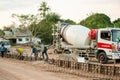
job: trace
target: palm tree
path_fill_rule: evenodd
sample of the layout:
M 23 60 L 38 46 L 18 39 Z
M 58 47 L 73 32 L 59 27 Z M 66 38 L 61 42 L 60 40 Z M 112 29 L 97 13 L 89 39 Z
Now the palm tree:
M 47 3 L 43 1 L 41 4 L 40 8 L 37 10 L 40 11 L 40 14 L 44 20 L 45 18 L 47 13 L 50 9 L 47 5 Z

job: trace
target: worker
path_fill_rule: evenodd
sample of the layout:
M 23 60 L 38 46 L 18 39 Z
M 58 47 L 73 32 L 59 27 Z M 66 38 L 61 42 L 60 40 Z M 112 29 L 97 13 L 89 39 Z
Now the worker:
M 1 56 L 3 59 L 6 49 L 4 46 L 4 44 L 2 44 L 0 48 Z
M 38 51 L 36 47 L 32 46 L 31 45 L 32 51 L 31 56 L 33 53 L 36 61 L 38 57 Z
M 42 42 L 41 46 L 42 56 L 44 61 L 44 58 L 46 62 L 47 60 L 48 62 L 48 56 L 47 52 L 47 48 Z M 46 55 L 46 59 L 44 57 L 44 55 Z
M 23 49 L 21 48 L 17 48 L 17 51 L 19 54 L 18 58 L 21 60 L 23 60 Z

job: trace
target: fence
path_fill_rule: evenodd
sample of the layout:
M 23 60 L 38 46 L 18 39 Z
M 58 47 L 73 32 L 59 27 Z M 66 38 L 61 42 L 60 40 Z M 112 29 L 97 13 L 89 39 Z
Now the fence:
M 56 72 L 60 72 L 65 73 L 72 74 L 85 77 L 90 78 L 93 80 L 120 80 L 120 66 L 114 66 L 116 65 L 111 66 L 103 64 L 95 63 L 88 63 L 90 62 L 86 63 L 82 63 L 70 61 L 59 60 L 51 59 L 50 58 L 49 63 L 50 64 L 47 69 L 49 71 Z M 6 54 L 5 56 L 8 58 L 13 58 L 18 59 L 18 55 L 16 54 Z M 34 60 L 34 56 L 33 58 L 29 56 L 22 56 L 24 57 L 23 60 L 29 61 Z
M 51 59 L 50 61 L 51 67 L 50 65 L 48 70 L 50 71 L 61 72 L 77 75 L 80 76 L 88 77 L 86 78 L 92 78 L 94 80 L 120 80 L 120 67 L 114 66 L 108 66 L 103 64 L 93 63 L 95 64 L 91 63 L 81 63 L 68 61 L 58 60 Z

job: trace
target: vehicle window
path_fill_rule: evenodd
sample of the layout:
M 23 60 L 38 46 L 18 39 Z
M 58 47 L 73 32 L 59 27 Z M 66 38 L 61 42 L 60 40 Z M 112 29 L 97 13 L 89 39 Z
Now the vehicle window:
M 107 40 L 109 40 L 110 42 L 111 36 L 111 35 L 109 31 L 102 31 L 101 34 L 101 38 Z
M 120 30 L 112 30 L 112 41 L 116 42 L 117 38 L 118 39 L 120 40 Z

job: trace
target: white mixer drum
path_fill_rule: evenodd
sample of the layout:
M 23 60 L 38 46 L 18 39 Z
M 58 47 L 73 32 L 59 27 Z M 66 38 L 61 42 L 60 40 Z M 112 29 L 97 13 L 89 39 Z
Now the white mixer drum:
M 62 27 L 61 32 L 62 38 L 63 36 L 64 41 L 70 45 L 72 45 L 79 48 L 84 48 L 89 46 L 90 39 L 88 38 L 88 34 L 90 30 L 89 28 L 79 25 L 70 25 Z

